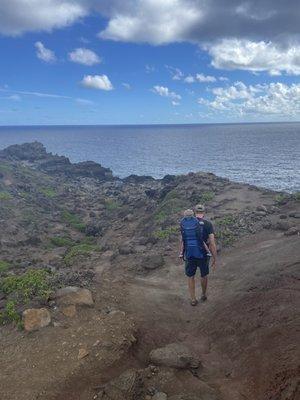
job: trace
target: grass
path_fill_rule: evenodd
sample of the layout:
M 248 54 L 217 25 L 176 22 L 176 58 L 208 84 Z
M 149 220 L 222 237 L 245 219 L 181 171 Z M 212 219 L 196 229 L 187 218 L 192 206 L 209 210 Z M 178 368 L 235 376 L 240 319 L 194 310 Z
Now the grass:
M 64 257 L 64 261 L 67 266 L 68 266 L 72 265 L 75 260 L 78 256 L 89 256 L 92 252 L 96 251 L 100 251 L 100 247 L 94 244 L 81 243 L 70 248 Z
M 2 260 L 0 260 L 0 275 L 5 274 L 3 273 L 7 272 L 10 267 L 10 263 L 6 261 Z
M 44 300 L 48 298 L 51 291 L 51 287 L 49 281 L 49 274 L 46 270 L 38 269 L 33 269 L 28 271 L 21 275 L 15 275 L 4 277 L 0 282 L 0 289 L 4 294 L 9 295 L 14 295 L 19 302 L 23 302 L 27 303 L 32 298 L 36 297 Z
M 11 166 L 4 163 L 0 163 L 0 172 L 7 173 L 12 171 L 12 167 Z
M 2 311 L 0 314 L 0 325 L 1 325 L 13 322 L 17 324 L 20 328 L 22 327 L 22 323 L 20 314 L 16 311 L 16 303 L 11 300 L 6 303 L 3 313 Z
M 63 220 L 68 224 L 74 228 L 82 232 L 85 230 L 86 226 L 76 214 L 70 212 L 65 210 L 62 214 Z
M 178 227 L 174 226 L 169 228 L 163 229 L 161 229 L 154 232 L 154 237 L 156 237 L 158 239 L 167 239 L 174 234 L 178 234 L 179 230 L 178 231 Z
M 300 191 L 296 192 L 292 195 L 293 199 L 297 201 L 298 202 L 300 202 L 300 192 L 298 192 Z
M 57 194 L 55 190 L 53 188 L 49 187 L 43 187 L 45 188 L 40 188 L 40 192 L 46 196 L 44 197 L 51 198 L 52 198 L 56 196 Z
M 4 201 L 9 200 L 13 199 L 12 198 L 11 194 L 7 192 L 0 192 L 0 200 Z
M 70 247 L 74 245 L 74 243 L 69 237 L 63 236 L 58 236 L 50 238 L 50 241 L 53 246 L 60 247 Z
M 175 191 L 172 191 L 168 193 L 164 199 L 159 205 L 155 213 L 154 214 L 155 221 L 160 223 L 165 221 L 165 220 L 169 217 L 167 216 L 175 214 L 183 210 L 187 205 L 185 201 L 185 200 L 176 197 L 176 195 Z
M 217 240 L 221 242 L 224 247 L 226 247 L 232 245 L 235 240 L 235 238 L 232 232 L 226 228 L 223 230 L 221 230 L 217 231 L 216 236 Z
M 236 218 L 232 215 L 227 215 L 221 218 L 216 221 L 217 225 L 222 226 L 231 226 L 235 224 L 236 220 Z

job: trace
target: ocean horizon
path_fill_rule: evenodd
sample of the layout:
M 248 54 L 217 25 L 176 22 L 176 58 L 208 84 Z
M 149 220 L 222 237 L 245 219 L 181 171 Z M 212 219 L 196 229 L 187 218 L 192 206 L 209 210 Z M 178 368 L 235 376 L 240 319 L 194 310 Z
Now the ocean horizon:
M 169 174 L 183 174 L 200 171 L 211 172 L 234 181 L 252 184 L 275 190 L 293 192 L 300 190 L 299 172 L 300 168 L 299 156 L 300 148 L 300 122 L 272 122 L 250 123 L 173 124 L 133 125 L 50 125 L 0 126 L 0 150 L 12 144 L 36 141 L 41 141 L 49 152 L 69 157 L 72 162 L 92 160 L 112 169 L 114 175 L 122 178 L 132 174 L 141 175 L 150 175 L 157 179 Z

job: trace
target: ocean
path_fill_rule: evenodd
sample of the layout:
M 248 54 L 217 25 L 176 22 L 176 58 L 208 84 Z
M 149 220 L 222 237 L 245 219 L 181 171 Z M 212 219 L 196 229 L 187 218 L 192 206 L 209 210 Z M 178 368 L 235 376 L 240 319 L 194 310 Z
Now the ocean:
M 300 123 L 260 123 L 256 124 L 223 124 L 177 125 L 121 126 L 38 126 L 16 127 L 0 127 L 0 150 L 11 144 L 29 142 L 37 140 L 43 143 L 48 151 L 69 157 L 72 162 L 92 160 L 112 169 L 115 176 L 125 177 L 131 174 L 144 175 L 150 175 L 156 178 L 160 178 L 167 174 L 185 174 L 189 172 L 206 171 L 235 181 L 248 183 L 272 189 L 293 192 L 300 190 Z

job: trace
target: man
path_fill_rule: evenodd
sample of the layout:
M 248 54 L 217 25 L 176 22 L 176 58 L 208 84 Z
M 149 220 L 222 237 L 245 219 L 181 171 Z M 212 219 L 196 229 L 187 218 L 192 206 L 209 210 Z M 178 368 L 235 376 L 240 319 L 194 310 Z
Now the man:
M 191 210 L 186 210 L 181 225 L 182 240 L 180 257 L 185 259 L 185 272 L 188 279 L 188 284 L 191 301 L 191 305 L 194 306 L 198 303 L 195 293 L 195 275 L 198 267 L 199 267 L 201 276 L 201 284 L 202 292 L 201 301 L 205 302 L 207 299 L 207 291 L 210 256 L 210 251 L 213 258 L 212 266 L 215 267 L 216 263 L 217 253 L 213 227 L 212 223 L 204 218 L 205 207 L 201 204 L 199 204 L 194 208 L 195 213 Z

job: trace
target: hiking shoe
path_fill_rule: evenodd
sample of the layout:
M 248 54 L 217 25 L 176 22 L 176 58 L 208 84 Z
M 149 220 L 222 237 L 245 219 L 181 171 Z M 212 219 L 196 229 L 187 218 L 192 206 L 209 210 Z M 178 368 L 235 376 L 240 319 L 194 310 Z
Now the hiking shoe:
M 191 306 L 196 306 L 198 304 L 198 300 L 194 299 L 196 300 L 191 300 L 190 302 Z
M 207 296 L 206 295 L 202 295 L 201 297 L 201 301 L 204 302 L 207 300 Z

